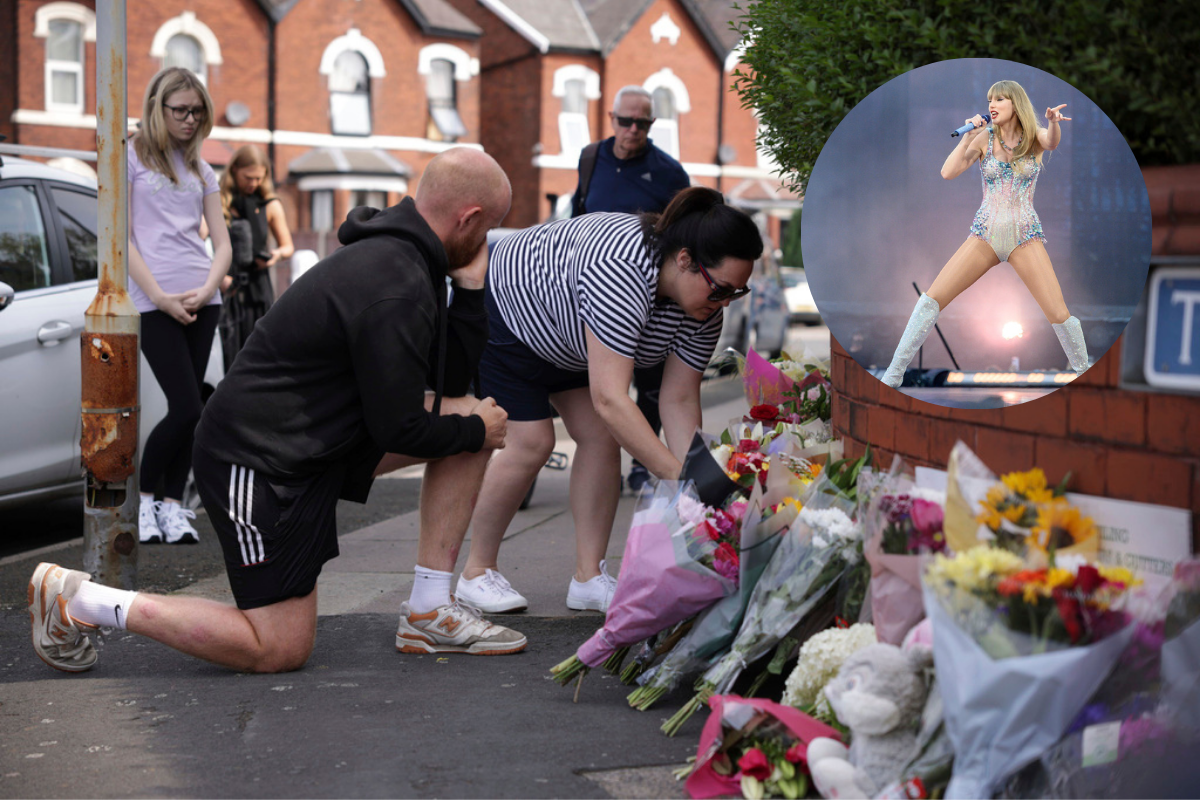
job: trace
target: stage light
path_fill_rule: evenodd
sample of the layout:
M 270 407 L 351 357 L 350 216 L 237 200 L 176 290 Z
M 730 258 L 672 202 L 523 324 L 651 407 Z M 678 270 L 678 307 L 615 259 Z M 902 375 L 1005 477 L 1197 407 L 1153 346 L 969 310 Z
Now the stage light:
M 1007 340 L 1023 337 L 1023 328 L 1019 322 L 1011 321 L 1004 324 L 1002 330 L 1002 337 Z

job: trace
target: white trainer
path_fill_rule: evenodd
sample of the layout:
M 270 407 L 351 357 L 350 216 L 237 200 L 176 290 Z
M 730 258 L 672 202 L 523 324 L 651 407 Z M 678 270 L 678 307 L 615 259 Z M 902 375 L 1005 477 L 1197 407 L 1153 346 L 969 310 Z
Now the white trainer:
M 601 560 L 600 565 L 600 574 L 586 582 L 581 582 L 572 577 L 567 597 L 567 608 L 574 610 L 594 610 L 606 614 L 618 581 L 607 573 L 606 561 Z
M 188 521 L 196 518 L 196 513 L 184 508 L 176 502 L 164 501 L 159 504 L 160 508 L 157 514 L 157 522 L 164 535 L 167 544 L 191 544 L 198 543 L 199 538 L 198 533 Z
M 471 579 L 460 576 L 455 592 L 455 597 L 485 613 L 499 613 L 523 611 L 528 607 L 528 600 L 514 589 L 505 577 L 496 570 L 487 569 L 484 575 Z
M 98 654 L 90 639 L 84 634 L 83 629 L 95 630 L 95 626 L 75 621 L 67 611 L 68 602 L 76 593 L 80 584 L 91 578 L 88 573 L 67 569 L 51 563 L 40 563 L 28 584 L 27 597 L 32 629 L 32 641 L 36 653 L 44 662 L 56 669 L 68 672 L 80 672 L 88 670 L 96 663 Z
M 396 650 L 407 653 L 462 653 L 478 655 L 501 655 L 519 652 L 526 647 L 527 638 L 513 630 L 483 620 L 477 611 L 456 600 L 424 614 L 415 613 L 406 601 L 401 604 L 400 617 L 396 638 Z
M 158 522 L 158 516 L 161 503 L 154 500 L 152 496 L 140 496 L 139 511 L 139 538 L 141 543 L 161 543 L 165 540 Z

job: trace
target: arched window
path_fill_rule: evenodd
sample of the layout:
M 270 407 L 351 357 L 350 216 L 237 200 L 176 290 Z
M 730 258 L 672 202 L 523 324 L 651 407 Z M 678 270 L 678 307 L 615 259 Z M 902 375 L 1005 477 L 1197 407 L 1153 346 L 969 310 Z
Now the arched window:
M 674 93 L 666 87 L 659 87 L 652 92 L 653 115 L 656 120 L 650 131 L 650 136 L 654 141 L 655 145 L 675 158 L 679 159 L 679 137 L 678 114 L 676 99 Z
M 468 81 L 479 72 L 478 60 L 471 57 L 467 52 L 456 46 L 444 43 L 436 43 L 424 46 L 418 54 L 418 73 L 425 76 L 428 111 L 426 137 L 435 141 L 455 142 L 468 132 L 457 107 L 457 83 Z
M 198 19 L 193 11 L 184 11 L 177 17 L 166 21 L 156 32 L 150 48 L 150 55 L 161 60 L 163 67 L 183 67 L 197 75 L 203 83 L 207 82 L 210 67 L 219 66 L 222 62 L 220 45 L 212 29 Z
M 207 66 L 204 59 L 203 49 L 196 39 L 186 34 L 176 34 L 167 40 L 163 62 L 163 67 L 181 67 L 189 70 L 196 74 L 204 83 L 207 79 Z
M 333 68 L 329 78 L 331 124 L 333 134 L 356 135 L 370 135 L 372 129 L 369 66 L 361 52 L 346 50 L 339 54 L 334 61 Z
M 45 40 L 46 46 L 44 70 L 45 110 L 83 114 L 85 100 L 84 43 L 96 41 L 96 20 L 94 11 L 78 3 L 61 1 L 48 3 L 39 7 L 35 12 L 34 36 Z
M 46 58 L 45 69 L 47 110 L 83 112 L 84 105 L 83 44 L 83 27 L 78 21 L 63 19 L 53 19 L 48 22 L 48 35 L 46 41 Z
M 561 150 L 564 155 L 574 156 L 591 141 L 589 114 L 589 101 L 600 99 L 599 74 L 583 65 L 574 64 L 562 67 L 555 71 L 552 94 L 562 99 L 559 117 L 559 129 Z

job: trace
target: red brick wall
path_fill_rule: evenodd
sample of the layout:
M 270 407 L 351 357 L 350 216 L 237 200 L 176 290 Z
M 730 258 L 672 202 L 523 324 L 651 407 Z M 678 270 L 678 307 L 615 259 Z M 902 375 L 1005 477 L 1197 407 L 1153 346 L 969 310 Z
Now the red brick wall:
M 836 391 L 833 412 L 835 432 L 846 439 L 846 456 L 859 456 L 869 441 L 877 463 L 888 465 L 896 453 L 912 464 L 944 468 L 955 441 L 962 440 L 997 474 L 1041 466 L 1053 484 L 1071 471 L 1071 491 L 1188 509 L 1193 513 L 1193 546 L 1200 550 L 1200 398 L 1117 389 L 1122 339 L 1083 376 L 1041 399 L 999 410 L 953 409 L 913 399 L 886 387 L 857 363 L 836 340 L 832 340 L 832 381 Z
M 723 124 L 723 141 L 731 145 L 736 150 L 736 159 L 732 163 L 740 166 L 757 167 L 756 141 L 757 137 L 757 118 L 752 109 L 743 107 L 739 95 L 734 86 L 735 80 L 733 72 L 726 72 L 725 77 L 726 89 Z M 748 71 L 748 67 L 740 66 L 743 71 Z

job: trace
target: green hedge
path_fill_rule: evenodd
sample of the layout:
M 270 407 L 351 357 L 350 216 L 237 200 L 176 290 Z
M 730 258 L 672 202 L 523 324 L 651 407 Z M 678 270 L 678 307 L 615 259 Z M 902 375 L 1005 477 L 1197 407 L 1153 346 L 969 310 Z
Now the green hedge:
M 984 3 L 972 0 L 759 0 L 742 7 L 746 14 L 733 24 L 749 43 L 736 79 L 743 106 L 758 108 L 765 124 L 763 140 L 781 166 L 783 179 L 798 190 L 807 179 L 825 141 L 850 109 L 884 82 L 918 66 L 953 58 L 996 57 L 1036 66 L 1072 84 L 1101 107 L 1126 138 L 1140 165 L 1200 163 L 1200 0 L 1051 0 Z

